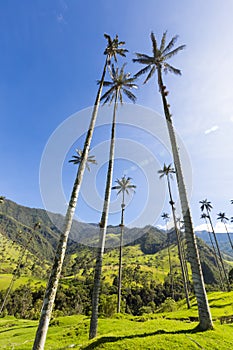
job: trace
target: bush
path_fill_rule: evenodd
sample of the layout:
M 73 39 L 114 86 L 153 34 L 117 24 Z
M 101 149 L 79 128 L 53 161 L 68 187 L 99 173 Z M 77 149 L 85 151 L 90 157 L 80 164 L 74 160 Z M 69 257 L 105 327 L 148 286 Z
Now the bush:
M 160 312 L 169 312 L 176 311 L 177 309 L 177 305 L 175 301 L 171 298 L 167 298 L 161 305 L 159 309 Z

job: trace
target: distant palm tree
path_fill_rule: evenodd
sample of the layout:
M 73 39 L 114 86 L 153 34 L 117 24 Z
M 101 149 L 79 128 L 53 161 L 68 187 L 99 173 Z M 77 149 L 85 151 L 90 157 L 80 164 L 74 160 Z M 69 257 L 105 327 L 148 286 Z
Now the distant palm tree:
M 92 312 L 90 325 L 89 340 L 97 336 L 98 317 L 98 308 L 100 288 L 102 269 L 102 265 L 105 243 L 108 216 L 112 183 L 113 169 L 114 161 L 115 139 L 116 118 L 118 102 L 123 103 L 123 94 L 133 102 L 136 102 L 136 97 L 130 90 L 138 87 L 135 83 L 135 78 L 130 76 L 130 74 L 124 72 L 125 64 L 124 64 L 121 69 L 116 68 L 112 65 L 110 72 L 111 81 L 104 81 L 104 86 L 109 87 L 109 89 L 101 98 L 104 104 L 109 102 L 111 104 L 114 100 L 113 116 L 112 123 L 110 148 L 105 193 L 102 215 L 100 222 L 100 236 L 98 249 L 95 269 L 93 293 L 92 298 Z
M 184 181 L 178 147 L 172 121 L 172 116 L 169 109 L 170 106 L 167 101 L 168 92 L 163 82 L 162 72 L 171 72 L 177 75 L 181 74 L 180 70 L 170 65 L 167 61 L 180 51 L 184 49 L 185 45 L 182 45 L 174 49 L 173 49 L 178 36 L 174 36 L 168 44 L 166 44 L 166 31 L 162 37 L 161 43 L 159 46 L 153 32 L 151 33 L 152 49 L 152 56 L 146 55 L 147 54 L 136 53 L 137 58 L 133 60 L 146 66 L 135 75 L 137 77 L 148 72 L 148 74 L 144 82 L 145 84 L 154 74 L 157 71 L 159 90 L 162 98 L 163 106 L 169 134 L 176 171 L 176 176 L 184 221 L 187 244 L 189 252 L 189 259 L 191 264 L 194 289 L 197 301 L 199 317 L 199 329 L 202 330 L 212 329 L 213 325 L 205 287 L 196 240 L 193 227 L 190 208 L 189 205 Z
M 218 215 L 218 218 L 217 219 L 221 221 L 224 224 L 226 232 L 227 232 L 228 238 L 232 249 L 233 251 L 233 245 L 228 229 L 226 224 L 228 220 L 229 222 L 229 218 L 227 218 L 224 212 L 220 212 Z
M 175 208 L 171 190 L 170 177 L 172 180 L 172 174 L 176 173 L 175 172 L 174 167 L 173 169 L 171 163 L 167 166 L 164 164 L 163 168 L 157 172 L 160 174 L 160 178 L 162 178 L 166 175 L 167 181 L 170 203 L 172 209 L 173 221 L 177 239 L 178 252 L 179 256 L 181 271 L 182 273 L 183 283 L 186 299 L 188 309 L 191 307 L 189 298 L 188 289 L 188 284 L 185 271 L 184 262 L 184 258 L 182 253 L 181 242 L 180 233 L 178 229 L 176 219 L 175 212 Z
M 223 260 L 222 256 L 217 239 L 210 214 L 212 207 L 211 202 L 206 199 L 199 202 L 201 205 L 201 209 L 202 213 L 205 209 L 206 210 L 207 216 L 208 219 L 213 233 L 215 243 L 217 250 L 218 256 L 220 260 L 222 268 L 226 283 L 227 283 L 227 289 L 230 290 L 230 286 Z
M 51 272 L 47 287 L 38 327 L 33 347 L 33 350 L 43 350 L 46 339 L 47 333 L 57 289 L 58 283 L 60 276 L 64 259 L 68 239 L 77 202 L 82 181 L 87 161 L 93 134 L 98 112 L 106 71 L 111 62 L 112 57 L 117 62 L 117 55 L 125 57 L 127 50 L 122 47 L 126 42 L 119 41 L 117 34 L 113 40 L 108 34 L 104 34 L 104 36 L 107 40 L 107 46 L 104 52 L 106 56 L 105 62 L 96 98 L 93 109 L 91 118 L 84 145 L 81 161 L 79 165 L 76 177 L 70 199 L 66 214 L 63 231 L 60 237 Z
M 123 245 L 124 225 L 124 221 L 125 201 L 125 194 L 130 195 L 130 192 L 135 192 L 136 185 L 131 184 L 131 178 L 124 175 L 121 179 L 117 179 L 116 181 L 117 185 L 112 187 L 112 190 L 118 190 L 117 194 L 118 196 L 121 192 L 122 193 L 121 214 L 121 222 L 120 224 L 121 232 L 119 250 L 119 260 L 118 281 L 118 290 L 117 309 L 117 313 L 121 313 L 121 296 L 122 276 L 122 267 L 123 249 Z
M 213 242 L 209 227 L 208 222 L 207 220 L 208 216 L 207 214 L 203 212 L 201 215 L 201 219 L 204 219 L 207 227 L 207 229 L 209 236 L 213 251 L 215 258 L 215 259 L 219 273 L 220 281 L 220 288 L 223 289 L 224 289 L 224 280 L 222 276 L 222 273 L 221 268 L 219 264 L 219 258 L 218 260 L 216 249 Z
M 233 200 L 231 200 L 231 204 L 233 204 Z
M 169 214 L 164 212 L 161 216 L 164 221 L 165 221 L 166 225 L 167 240 L 168 248 L 169 267 L 170 273 L 169 272 L 170 277 L 170 283 L 171 287 L 172 297 L 174 300 L 174 294 L 173 277 L 172 264 L 171 260 L 170 243 L 171 243 L 169 237 L 168 226 L 168 222 L 170 218 Z
M 183 238 L 182 234 L 182 230 L 184 227 L 183 223 L 184 224 L 183 220 L 179 217 L 176 218 L 177 223 L 177 227 L 180 235 L 181 249 L 182 254 L 183 258 L 184 265 L 184 269 L 186 277 L 188 291 L 190 291 L 189 284 L 189 275 L 187 261 L 186 253 L 185 248 L 185 235 Z

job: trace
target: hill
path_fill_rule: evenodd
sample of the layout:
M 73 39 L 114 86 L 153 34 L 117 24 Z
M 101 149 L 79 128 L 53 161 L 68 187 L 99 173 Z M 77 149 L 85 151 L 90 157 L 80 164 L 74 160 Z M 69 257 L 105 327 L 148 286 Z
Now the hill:
M 0 207 L 0 232 L 6 238 L 22 247 L 27 246 L 28 251 L 41 262 L 43 261 L 48 266 L 52 260 L 60 233 L 59 227 L 61 227 L 64 218 L 60 214 L 48 213 L 42 209 L 29 208 L 19 205 L 14 202 L 7 199 Z M 143 228 L 125 228 L 124 239 L 124 258 L 128 265 L 135 266 L 139 263 L 144 269 L 151 270 L 154 276 L 157 274 L 164 279 L 169 272 L 167 252 L 167 234 L 153 226 L 149 225 Z M 99 229 L 98 225 L 85 223 L 74 221 L 69 240 L 64 274 L 71 275 L 75 269 L 80 268 L 81 261 L 85 260 L 92 260 L 88 265 L 89 269 L 93 267 L 95 255 L 95 247 L 98 240 Z M 218 273 L 213 253 L 209 246 L 204 243 L 205 242 L 198 238 L 198 243 L 203 271 L 206 284 L 216 284 L 218 280 Z M 117 247 L 119 243 L 120 231 L 120 227 L 109 226 L 107 233 L 106 256 L 105 261 L 108 263 L 115 256 L 114 265 L 117 266 L 118 260 L 118 256 Z M 173 255 L 174 265 L 178 270 L 179 263 L 177 259 L 177 251 L 173 250 Z M 176 244 L 175 233 L 169 235 L 174 248 Z M 5 264 L 12 258 L 7 255 L 8 249 L 4 255 L 6 258 Z M 35 224 L 40 222 L 40 228 L 34 229 Z M 160 271 L 158 263 L 160 261 L 163 272 Z M 14 252 L 13 256 L 17 257 L 18 252 Z M 115 253 L 109 252 L 115 248 Z M 10 272 L 9 268 L 4 272 Z

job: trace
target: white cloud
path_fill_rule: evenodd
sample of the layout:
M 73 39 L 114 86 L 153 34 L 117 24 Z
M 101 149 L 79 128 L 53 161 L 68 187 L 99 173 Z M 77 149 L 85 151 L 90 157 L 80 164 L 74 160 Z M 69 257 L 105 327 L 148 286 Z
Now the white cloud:
M 218 221 L 214 227 L 215 233 L 226 233 L 225 225 L 223 223 L 219 222 Z M 207 227 L 206 224 L 202 224 L 200 225 L 195 227 L 195 232 L 207 231 Z M 230 233 L 233 233 L 233 225 L 231 224 L 227 224 L 227 228 Z
M 62 13 L 58 13 L 60 14 L 57 14 L 56 18 L 58 23 L 65 23 L 64 17 L 63 17 Z
M 230 122 L 232 122 L 233 124 L 233 116 L 230 117 Z
M 205 133 L 206 135 L 210 133 L 214 132 L 219 129 L 219 126 L 217 125 L 214 126 L 206 130 Z

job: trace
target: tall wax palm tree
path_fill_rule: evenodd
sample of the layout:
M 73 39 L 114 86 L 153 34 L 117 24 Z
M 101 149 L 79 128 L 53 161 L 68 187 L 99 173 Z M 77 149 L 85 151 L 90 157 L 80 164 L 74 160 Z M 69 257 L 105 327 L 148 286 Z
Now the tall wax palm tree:
M 118 102 L 123 103 L 123 94 L 133 102 L 136 102 L 136 97 L 130 90 L 137 87 L 135 84 L 135 78 L 131 77 L 129 73 L 125 73 L 124 70 L 125 65 L 123 65 L 121 69 L 116 68 L 112 65 L 110 72 L 111 81 L 105 81 L 103 85 L 110 88 L 101 98 L 104 104 L 109 102 L 111 104 L 114 100 L 113 115 L 111 133 L 111 138 L 106 182 L 105 193 L 102 214 L 100 222 L 100 236 L 98 249 L 95 269 L 93 293 L 92 298 L 92 310 L 90 326 L 89 337 L 91 339 L 97 335 L 98 317 L 98 307 L 99 299 L 103 257 L 105 244 L 106 233 L 111 191 L 114 160 L 115 138 L 115 134 L 116 118 Z
M 212 207 L 211 202 L 206 199 L 199 202 L 201 205 L 201 209 L 202 213 L 205 209 L 206 210 L 207 216 L 208 219 L 213 233 L 215 243 L 217 250 L 218 256 L 220 260 L 221 265 L 225 279 L 227 285 L 227 289 L 230 290 L 230 286 L 226 271 L 222 257 L 222 256 L 217 239 L 215 231 L 213 225 L 210 213 L 212 209 Z
M 187 306 L 188 308 L 192 307 L 190 305 L 188 290 L 188 286 L 187 277 L 185 272 L 184 259 L 182 252 L 181 243 L 180 233 L 178 229 L 177 224 L 175 213 L 175 205 L 174 207 L 175 202 L 173 200 L 171 188 L 170 179 L 175 172 L 174 167 L 173 169 L 171 164 L 170 163 L 167 167 L 164 163 L 163 169 L 159 170 L 158 173 L 160 174 L 160 178 L 162 178 L 166 175 L 167 181 L 170 203 L 172 210 L 173 221 L 176 234 L 178 250 L 179 257 L 182 275 L 183 280 L 183 284 L 186 298 Z
M 107 45 L 104 54 L 106 57 L 103 70 L 92 113 L 91 119 L 87 133 L 82 154 L 81 161 L 79 165 L 75 181 L 73 187 L 69 203 L 67 210 L 62 234 L 61 234 L 54 260 L 53 265 L 47 287 L 42 311 L 33 347 L 33 350 L 43 350 L 46 338 L 49 323 L 51 316 L 53 306 L 64 259 L 68 239 L 77 202 L 82 181 L 87 161 L 95 125 L 103 87 L 107 67 L 110 63 L 112 58 L 117 62 L 117 55 L 125 57 L 127 50 L 122 46 L 126 43 L 118 40 L 118 34 L 113 39 L 107 34 L 103 34 L 107 41 Z
M 224 224 L 226 232 L 227 232 L 228 238 L 232 249 L 233 251 L 233 245 L 228 229 L 226 224 L 228 220 L 229 222 L 229 218 L 227 218 L 224 212 L 220 212 L 218 215 L 218 218 L 217 219 L 221 221 Z
M 117 308 L 117 313 L 120 313 L 121 309 L 121 296 L 122 276 L 122 267 L 123 247 L 124 223 L 125 200 L 125 194 L 130 195 L 130 192 L 135 192 L 136 185 L 131 184 L 131 178 L 124 175 L 121 179 L 117 179 L 116 181 L 117 185 L 112 187 L 113 190 L 118 190 L 117 194 L 118 196 L 121 192 L 122 193 L 121 214 L 121 221 L 120 225 L 121 231 L 120 239 L 119 252 L 119 259 L 118 280 L 118 289 Z
M 174 36 L 168 44 L 166 44 L 166 31 L 163 35 L 159 47 L 153 31 L 151 34 L 152 48 L 152 56 L 139 53 L 136 54 L 137 58 L 133 60 L 146 66 L 136 74 L 137 77 L 147 72 L 148 74 L 144 82 L 145 84 L 154 74 L 157 70 L 157 74 L 159 89 L 162 99 L 164 111 L 171 143 L 173 155 L 180 198 L 185 229 L 189 257 L 191 265 L 194 288 L 198 306 L 199 320 L 199 329 L 202 330 L 213 329 L 213 324 L 204 283 L 204 282 L 197 245 L 192 222 L 191 214 L 186 191 L 182 170 L 178 147 L 172 121 L 172 118 L 167 100 L 168 91 L 164 85 L 162 76 L 162 72 L 170 72 L 178 75 L 182 74 L 180 70 L 170 65 L 167 61 L 180 51 L 184 49 L 184 44 L 174 49 L 174 46 L 178 36 Z
M 43 350 L 46 339 L 49 323 L 51 317 L 52 311 L 60 276 L 64 259 L 68 236 L 64 233 L 60 235 L 64 238 L 60 239 L 56 254 L 55 256 L 54 263 L 50 277 L 47 285 L 42 307 L 40 319 L 34 343 L 33 350 Z M 75 210 L 76 200 L 78 199 L 75 199 L 77 191 L 77 177 L 76 179 L 67 212 L 65 224 L 67 229 L 68 224 L 66 220 L 70 220 L 70 211 L 74 208 Z M 83 151 L 76 149 L 77 155 L 72 156 L 74 158 L 69 161 L 76 165 L 82 163 L 83 157 Z M 94 156 L 88 156 L 86 162 L 86 168 L 90 171 L 89 163 L 96 164 Z M 38 224 L 34 224 L 34 229 L 38 228 Z
M 208 215 L 207 214 L 203 212 L 201 215 L 201 219 L 204 219 L 206 224 L 207 229 L 209 236 L 213 251 L 215 259 L 219 273 L 220 281 L 220 289 L 223 289 L 224 291 L 224 282 L 223 280 L 221 268 L 219 264 L 219 258 L 218 260 L 216 249 L 213 241 L 212 238 L 209 227 L 207 219 L 208 219 Z
M 174 296 L 173 279 L 173 275 L 172 266 L 171 257 L 170 246 L 170 242 L 168 228 L 168 224 L 169 218 L 170 220 L 169 214 L 164 212 L 161 216 L 164 221 L 165 221 L 166 225 L 167 240 L 168 248 L 169 267 L 170 273 L 170 283 L 171 287 L 172 297 L 174 300 Z

